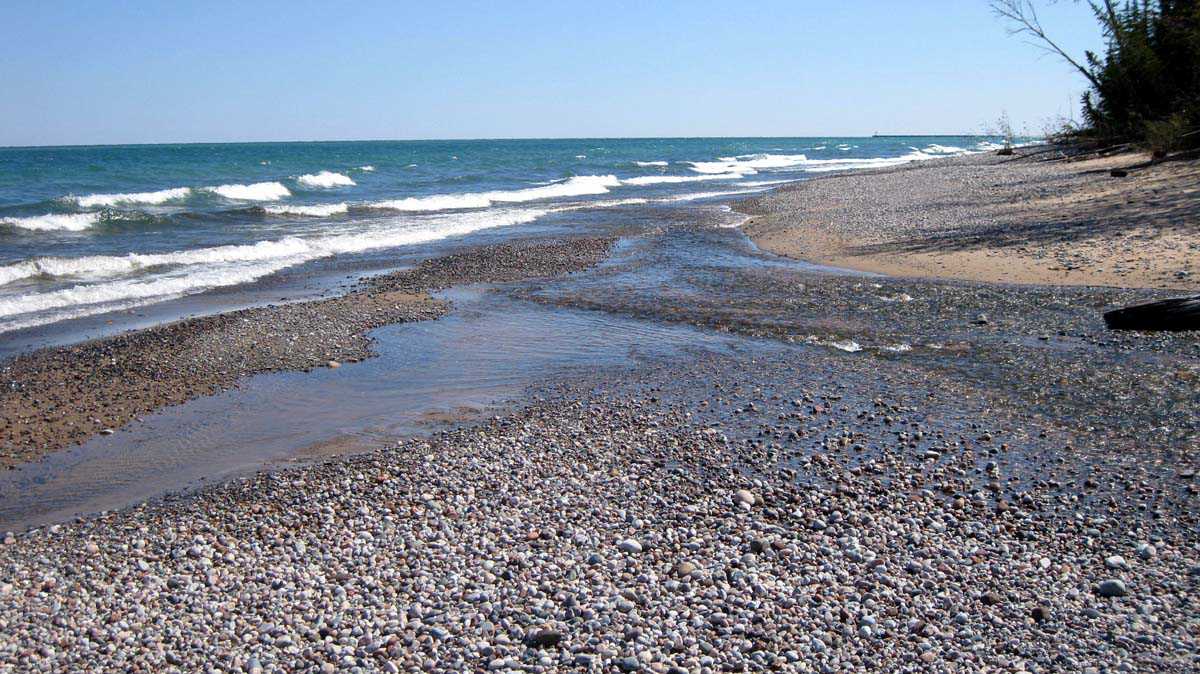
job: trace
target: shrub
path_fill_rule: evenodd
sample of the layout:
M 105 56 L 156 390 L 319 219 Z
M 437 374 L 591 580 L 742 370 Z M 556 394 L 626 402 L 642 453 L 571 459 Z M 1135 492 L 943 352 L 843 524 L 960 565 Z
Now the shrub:
M 1105 35 L 1106 47 L 1102 56 L 1088 51 L 1081 62 L 1060 48 L 1042 27 L 1032 0 L 995 0 L 992 4 L 994 11 L 1010 23 L 1010 32 L 1032 36 L 1040 47 L 1059 56 L 1079 71 L 1089 81 L 1090 89 L 1082 99 L 1084 122 L 1077 136 L 1112 144 L 1123 142 L 1141 142 L 1162 153 L 1200 145 L 1200 135 L 1192 132 L 1200 126 L 1200 0 L 1088 1 Z

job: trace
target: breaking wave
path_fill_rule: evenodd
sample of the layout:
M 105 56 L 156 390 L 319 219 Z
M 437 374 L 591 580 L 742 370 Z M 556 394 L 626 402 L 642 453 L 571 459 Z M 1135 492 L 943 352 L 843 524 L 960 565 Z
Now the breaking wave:
M 746 187 L 759 187 L 775 185 L 788 183 L 794 181 L 787 179 L 781 179 L 779 180 L 744 181 L 735 183 L 735 185 Z
M 275 201 L 290 196 L 291 192 L 279 182 L 261 182 L 250 184 L 229 184 L 206 188 L 207 190 L 225 198 L 233 200 L 252 201 Z
M 350 177 L 343 174 L 327 171 L 321 171 L 315 174 L 305 174 L 298 177 L 297 182 L 305 187 L 314 188 L 331 188 L 357 185 Z
M 622 182 L 613 175 L 596 176 L 577 176 L 542 186 L 513 190 L 455 194 L 444 194 L 374 202 L 366 206 L 381 209 L 418 212 L 444 210 L 485 208 L 497 203 L 519 203 L 552 198 L 606 194 L 610 188 L 621 186 Z
M 310 238 L 290 237 L 244 245 L 231 245 L 155 254 L 130 254 L 123 256 L 91 256 L 76 258 L 42 258 L 0 267 L 0 284 L 34 276 L 81 279 L 81 284 L 56 290 L 0 299 L 0 318 L 35 314 L 39 316 L 0 323 L 0 332 L 62 320 L 63 316 L 46 314 L 64 309 L 73 317 L 110 311 L 114 303 L 144 304 L 224 286 L 247 283 L 292 266 L 322 257 L 416 244 L 462 235 L 483 229 L 515 225 L 535 220 L 548 212 L 539 208 L 493 212 L 443 214 L 361 232 Z
M 638 186 L 661 184 L 671 184 L 715 180 L 726 180 L 743 178 L 743 173 L 716 173 L 712 174 L 677 176 L 644 176 L 625 179 L 620 182 L 625 185 Z
M 93 213 L 67 214 L 53 214 L 25 217 L 12 217 L 0 218 L 0 223 L 25 230 L 48 231 L 83 231 L 89 229 L 101 219 L 101 213 L 95 212 Z
M 191 189 L 187 187 L 180 187 L 148 192 L 130 193 L 98 194 L 64 197 L 64 200 L 72 201 L 83 208 L 108 207 L 124 204 L 136 204 L 157 205 L 172 201 L 186 199 L 191 193 Z
M 276 215 L 296 215 L 314 217 L 328 217 L 334 215 L 348 213 L 349 207 L 345 202 L 336 204 L 306 205 L 289 205 L 267 206 L 263 208 L 266 213 Z
M 702 199 L 756 193 L 763 192 L 761 188 L 745 189 L 725 191 L 698 192 L 670 197 L 663 199 L 664 202 L 683 202 Z
M 801 154 L 795 155 L 754 154 L 729 157 L 720 157 L 718 161 L 698 162 L 689 162 L 693 171 L 706 174 L 736 173 L 746 175 L 753 174 L 762 169 L 774 169 L 794 167 L 803 164 L 807 159 L 806 155 Z

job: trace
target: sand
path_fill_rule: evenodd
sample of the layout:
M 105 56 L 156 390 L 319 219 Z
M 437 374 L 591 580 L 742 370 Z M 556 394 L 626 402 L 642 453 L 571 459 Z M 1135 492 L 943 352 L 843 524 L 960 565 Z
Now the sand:
M 1173 161 L 1130 170 L 1128 178 L 1110 177 L 1109 169 L 1141 165 L 1147 158 L 1136 154 L 1083 161 L 1048 160 L 1025 149 L 1026 156 L 1014 159 L 990 155 L 922 162 L 896 168 L 827 176 L 784 188 L 745 202 L 739 208 L 756 216 L 744 228 L 759 246 L 777 254 L 831 265 L 897 276 L 947 278 L 1003 283 L 1089 285 L 1193 290 L 1200 286 L 1200 161 Z

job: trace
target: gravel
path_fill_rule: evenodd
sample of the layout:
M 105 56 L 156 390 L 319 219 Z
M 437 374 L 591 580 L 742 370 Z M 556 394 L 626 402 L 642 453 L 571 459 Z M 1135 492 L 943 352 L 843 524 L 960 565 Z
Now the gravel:
M 1197 563 L 1195 529 L 1151 526 L 1066 503 L 1049 486 L 1022 490 L 1009 511 L 996 513 L 982 487 L 956 483 L 966 505 L 943 493 L 941 481 L 973 475 L 974 442 L 963 440 L 937 468 L 915 459 L 920 449 L 883 440 L 885 424 L 856 412 L 876 403 L 847 398 L 837 426 L 877 438 L 867 460 L 860 450 L 821 451 L 820 431 L 801 452 L 771 451 L 739 424 L 756 429 L 794 412 L 794 396 L 845 396 L 836 383 L 775 396 L 732 385 L 742 378 L 788 377 L 780 365 L 733 360 L 715 359 L 696 374 L 714 386 L 703 390 L 664 369 L 638 380 L 567 387 L 509 416 L 362 456 L 246 478 L 190 497 L 16 535 L 0 549 L 0 661 L 20 671 L 210 669 L 225 671 L 361 670 L 366 671 L 560 670 L 677 671 L 991 669 L 1152 669 L 1186 671 L 1196 668 L 1194 583 L 1186 574 Z M 1154 534 L 1158 554 L 1111 578 L 1103 561 L 1113 546 L 1133 552 L 1145 534 Z M 755 409 L 713 435 L 694 395 Z M 748 481 L 754 485 L 755 508 L 733 507 Z M 795 481 L 797 464 L 821 483 Z M 822 416 L 804 414 L 808 424 L 823 430 Z
M 613 240 L 605 237 L 517 242 L 484 247 L 423 261 L 415 268 L 365 280 L 347 295 L 314 301 L 247 309 L 187 320 L 65 347 L 43 349 L 11 358 L 0 365 L 0 467 L 13 467 L 83 441 L 97 434 L 107 434 L 151 411 L 235 386 L 240 379 L 258 373 L 338 366 L 372 356 L 370 330 L 387 324 L 439 318 L 447 309 L 446 303 L 430 299 L 428 292 L 461 283 L 496 283 L 563 274 L 593 265 L 606 257 Z
M 1193 464 L 1196 336 L 1103 336 L 1080 302 L 1126 297 L 1134 291 L 1029 289 L 824 276 L 775 264 L 726 266 L 690 261 L 687 252 L 732 234 L 679 225 L 625 244 L 635 252 L 573 279 L 524 284 L 507 292 L 540 302 L 687 323 L 747 336 L 729 349 L 640 362 L 634 369 L 578 373 L 549 381 L 504 416 L 359 455 L 262 473 L 116 512 L 4 536 L 0 551 L 0 667 L 20 671 L 631 671 L 704 673 L 730 671 L 1195 671 L 1200 665 L 1195 585 L 1200 575 L 1200 524 Z M 356 292 L 380 298 L 484 278 L 500 281 L 561 273 L 604 259 L 611 239 L 455 255 L 366 283 Z M 348 361 L 318 339 L 310 362 Z M 360 321 L 358 297 L 344 318 Z

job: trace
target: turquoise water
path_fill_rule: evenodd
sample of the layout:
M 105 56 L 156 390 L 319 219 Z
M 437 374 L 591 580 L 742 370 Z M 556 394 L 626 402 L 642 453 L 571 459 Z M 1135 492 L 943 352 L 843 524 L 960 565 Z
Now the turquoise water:
M 976 137 L 896 138 L 608 139 L 204 144 L 0 149 L 0 333 L 151 304 L 222 288 L 228 290 L 324 258 L 370 254 L 457 238 L 484 230 L 518 231 L 548 217 L 561 219 L 602 209 L 658 208 L 756 192 L 823 172 L 878 167 L 989 149 L 997 139 Z

